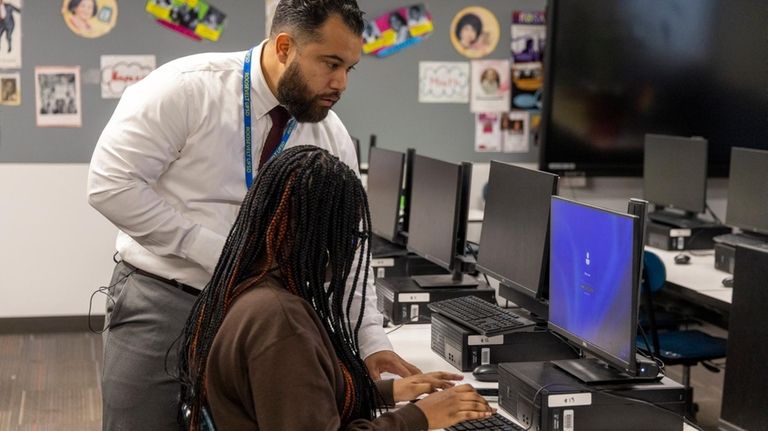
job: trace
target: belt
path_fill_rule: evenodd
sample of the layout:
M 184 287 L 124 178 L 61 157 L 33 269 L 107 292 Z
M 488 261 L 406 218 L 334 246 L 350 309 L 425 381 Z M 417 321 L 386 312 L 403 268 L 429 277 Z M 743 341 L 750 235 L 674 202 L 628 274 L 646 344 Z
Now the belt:
M 130 264 L 123 259 L 122 262 L 130 271 L 140 275 L 154 279 L 163 283 L 169 285 L 182 291 L 193 296 L 197 296 L 200 294 L 201 290 L 186 284 L 181 283 L 177 281 L 164 278 L 155 274 L 153 274 L 138 268 Z

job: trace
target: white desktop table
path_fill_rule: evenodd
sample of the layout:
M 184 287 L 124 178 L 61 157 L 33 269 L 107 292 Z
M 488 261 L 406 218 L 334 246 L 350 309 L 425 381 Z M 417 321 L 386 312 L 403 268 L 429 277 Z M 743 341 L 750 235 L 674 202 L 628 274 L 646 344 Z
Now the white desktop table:
M 398 328 L 394 327 L 384 328 L 389 333 L 389 338 L 395 351 L 402 357 L 425 372 L 436 371 L 447 371 L 464 375 L 463 382 L 479 388 L 498 388 L 498 383 L 479 382 L 473 377 L 471 372 L 462 373 L 432 351 L 430 345 L 431 329 L 429 324 L 402 325 Z M 492 403 L 499 413 L 508 418 L 514 420 L 507 412 L 500 408 L 496 403 Z M 683 423 L 681 429 L 685 431 L 695 431 L 695 428 Z

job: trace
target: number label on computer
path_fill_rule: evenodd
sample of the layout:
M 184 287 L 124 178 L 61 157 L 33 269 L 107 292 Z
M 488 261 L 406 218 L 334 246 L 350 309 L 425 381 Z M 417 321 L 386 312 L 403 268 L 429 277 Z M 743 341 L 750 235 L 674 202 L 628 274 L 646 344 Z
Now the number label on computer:
M 568 393 L 566 394 L 557 394 L 548 396 L 548 407 L 552 408 L 561 407 L 568 407 L 588 405 L 592 404 L 592 393 Z

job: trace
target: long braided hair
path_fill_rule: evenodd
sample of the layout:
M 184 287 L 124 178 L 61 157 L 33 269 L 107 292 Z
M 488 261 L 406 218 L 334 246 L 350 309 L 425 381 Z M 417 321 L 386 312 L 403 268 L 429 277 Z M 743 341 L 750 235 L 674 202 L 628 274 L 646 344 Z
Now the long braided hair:
M 207 405 L 205 380 L 207 359 L 215 336 L 235 299 L 249 288 L 256 288 L 268 273 L 278 268 L 286 289 L 310 303 L 317 314 L 334 347 L 345 381 L 344 403 L 339 408 L 342 424 L 360 418 L 372 419 L 381 399 L 360 356 L 358 338 L 364 309 L 362 300 L 356 322 L 349 319 L 354 291 L 360 286 L 364 297 L 368 278 L 370 217 L 365 191 L 353 170 L 328 152 L 315 146 L 298 146 L 286 150 L 265 165 L 244 200 L 235 223 L 227 239 L 211 280 L 196 301 L 182 334 L 179 356 L 179 377 L 182 383 L 181 403 L 186 404 L 191 411 L 189 429 L 200 429 L 203 407 Z M 350 274 L 354 278 L 345 295 L 346 282 Z M 330 285 L 324 287 L 327 270 L 331 275 Z

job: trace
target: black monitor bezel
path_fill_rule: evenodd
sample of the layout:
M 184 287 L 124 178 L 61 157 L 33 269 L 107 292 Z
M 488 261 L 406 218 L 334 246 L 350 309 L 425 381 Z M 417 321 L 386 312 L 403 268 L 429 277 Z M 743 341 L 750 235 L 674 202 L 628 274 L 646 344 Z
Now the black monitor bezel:
M 768 222 L 766 222 L 766 227 L 760 226 L 755 226 L 750 222 L 745 222 L 742 220 L 736 220 L 734 223 L 731 207 L 733 204 L 732 198 L 734 195 L 731 191 L 732 183 L 729 177 L 728 194 L 728 201 L 726 207 L 726 211 L 725 224 L 729 226 L 736 227 L 744 231 L 752 232 L 763 235 L 768 235 Z M 738 166 L 734 167 L 734 164 L 737 163 L 737 158 L 733 157 L 734 153 L 758 153 L 764 157 L 768 157 L 768 151 L 759 149 L 740 147 L 732 147 L 730 161 L 730 169 L 731 175 L 739 175 L 740 170 Z M 760 198 L 753 200 L 756 201 L 760 201 Z M 764 203 L 764 205 L 768 205 L 768 203 Z
M 619 358 L 590 342 L 555 324 L 548 320 L 548 328 L 565 339 L 614 367 L 624 371 L 630 375 L 635 375 L 637 371 L 636 353 L 637 349 L 636 343 L 638 319 L 640 276 L 631 277 L 632 282 L 630 328 L 629 335 L 630 347 L 629 361 Z M 633 232 L 632 236 L 633 250 L 633 274 L 639 274 L 642 256 L 644 249 L 639 233 L 640 225 L 640 217 L 633 215 L 557 196 L 552 196 L 553 201 L 558 200 L 631 219 L 633 220 Z M 550 253 L 550 281 L 552 268 L 552 253 Z M 553 239 L 550 233 L 550 251 Z M 555 205 L 551 205 L 552 212 Z
M 669 207 L 694 213 L 703 213 L 706 208 L 707 180 L 707 169 L 708 141 L 701 137 L 688 137 L 658 134 L 646 134 L 644 140 L 643 169 L 643 198 L 657 206 Z M 675 179 L 667 178 L 666 189 L 673 189 L 685 188 L 688 195 L 695 194 L 696 204 L 692 206 L 664 195 L 665 191 L 657 187 L 653 187 L 658 179 L 649 178 L 648 172 L 649 166 L 649 140 L 656 141 L 652 144 L 658 144 L 661 140 L 670 145 L 689 145 L 688 150 L 702 152 L 699 157 L 703 156 L 704 162 L 702 176 L 695 178 L 688 177 Z M 668 156 L 674 159 L 679 152 L 669 150 Z M 691 160 L 678 160 L 677 163 L 689 164 Z
M 395 157 L 400 157 L 401 160 L 399 172 L 392 173 L 392 178 L 398 181 L 399 192 L 395 204 L 392 208 L 391 221 L 395 221 L 392 226 L 392 231 L 385 231 L 378 228 L 372 219 L 371 231 L 376 235 L 392 242 L 397 242 L 399 238 L 400 226 L 399 220 L 400 216 L 400 200 L 403 193 L 403 180 L 405 172 L 405 162 L 406 154 L 401 152 L 385 149 L 378 147 L 371 147 L 369 151 L 368 180 L 368 190 L 367 190 L 369 202 L 373 200 L 371 198 L 372 194 L 370 189 L 371 181 L 371 169 L 373 165 L 372 161 L 375 153 L 386 154 Z
M 467 229 L 461 229 L 460 225 L 462 217 L 466 222 L 467 202 L 462 203 L 466 193 L 463 178 L 463 165 L 434 158 L 418 154 L 414 154 L 411 174 L 410 187 L 410 201 L 408 202 L 409 222 L 409 227 L 407 249 L 410 252 L 417 254 L 425 259 L 452 272 L 456 267 L 457 263 L 455 258 L 459 255 L 458 250 L 459 243 L 464 244 L 465 238 L 459 238 L 459 234 Z M 414 208 L 418 209 L 418 202 L 415 206 L 414 191 L 418 185 L 416 181 L 418 174 L 417 164 L 419 159 L 424 159 L 451 165 L 456 168 L 456 194 L 454 204 L 454 208 L 451 238 L 451 249 L 448 262 L 413 245 L 413 221 L 418 219 L 418 215 L 414 217 Z M 463 211 L 465 213 L 464 217 L 461 216 L 462 210 L 462 206 L 465 207 Z
M 539 280 L 539 284 L 535 290 L 512 279 L 493 268 L 486 266 L 482 258 L 482 246 L 479 252 L 476 267 L 480 271 L 498 280 L 505 288 L 499 288 L 499 295 L 505 299 L 509 300 L 545 318 L 547 313 L 543 312 L 548 306 L 549 237 L 549 216 L 550 208 L 547 212 L 547 231 L 545 235 L 545 247 L 542 258 L 541 274 Z M 555 174 L 535 169 L 530 169 L 495 160 L 491 162 L 489 177 L 489 189 L 495 165 L 499 169 L 515 169 L 529 173 L 537 173 L 552 179 L 552 191 L 550 196 L 557 196 L 559 176 Z M 533 300 L 541 304 L 533 304 L 525 299 Z M 483 229 L 487 220 L 483 220 Z M 486 208 L 490 204 L 486 201 Z M 481 243 L 483 242 L 481 233 Z

